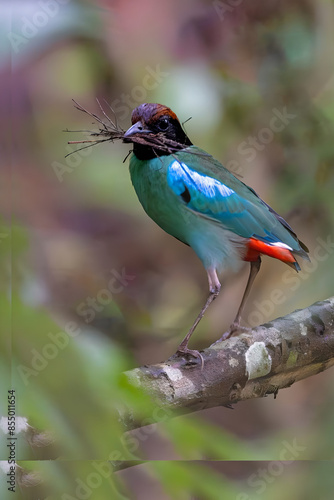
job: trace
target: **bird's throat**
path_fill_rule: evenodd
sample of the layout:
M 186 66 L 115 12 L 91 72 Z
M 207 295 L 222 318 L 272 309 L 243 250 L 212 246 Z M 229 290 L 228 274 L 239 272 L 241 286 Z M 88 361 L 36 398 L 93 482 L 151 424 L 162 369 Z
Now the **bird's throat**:
M 157 157 L 166 156 L 172 154 L 173 152 L 180 151 L 188 147 L 193 144 L 189 140 L 189 144 L 184 144 L 178 143 L 177 146 L 172 147 L 172 148 L 166 145 L 166 148 L 163 149 L 152 146 L 141 144 L 134 142 L 133 152 L 138 159 L 143 161 L 152 159 Z
M 138 159 L 143 161 L 152 159 L 157 157 L 164 156 L 170 154 L 168 151 L 163 150 L 155 148 L 154 147 L 136 143 L 134 143 L 133 152 Z

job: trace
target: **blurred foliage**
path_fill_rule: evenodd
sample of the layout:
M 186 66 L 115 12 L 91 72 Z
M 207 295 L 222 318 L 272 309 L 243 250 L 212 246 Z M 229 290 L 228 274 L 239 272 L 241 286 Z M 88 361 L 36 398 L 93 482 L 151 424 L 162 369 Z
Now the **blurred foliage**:
M 244 319 L 247 325 L 262 322 L 333 295 L 334 161 L 334 81 L 333 64 L 334 2 L 325 0 L 214 2 L 202 0 L 179 2 L 81 0 L 13 1 L 1 6 L 0 67 L 3 150 L 0 173 L 0 273 L 0 374 L 4 396 L 0 398 L 0 414 L 7 415 L 6 390 L 16 388 L 17 416 L 27 417 L 30 427 L 18 435 L 18 498 L 76 498 L 197 499 L 236 498 L 240 500 L 263 498 L 330 499 L 333 491 L 331 468 L 324 462 L 296 463 L 300 460 L 331 460 L 333 456 L 333 375 L 331 370 L 281 391 L 276 401 L 271 398 L 243 403 L 232 409 L 218 408 L 169 420 L 162 414 L 158 424 L 124 434 L 117 409 L 130 408 L 139 416 L 157 410 L 147 396 L 127 384 L 121 372 L 138 365 L 156 362 L 172 354 L 203 302 L 207 288 L 205 273 L 193 252 L 161 231 L 146 217 L 133 191 L 128 175 L 127 147 L 121 144 L 105 144 L 64 157 L 75 149 L 66 142 L 82 135 L 62 131 L 92 128 L 90 121 L 72 107 L 72 98 L 97 113 L 96 97 L 112 105 L 124 130 L 129 126 L 132 109 L 145 100 L 169 105 L 183 122 L 193 142 L 213 154 L 284 216 L 309 247 L 312 263 L 304 263 L 298 276 L 280 263 L 267 259 L 252 291 Z M 221 294 L 191 340 L 198 349 L 209 345 L 228 327 L 244 288 L 246 273 L 233 277 L 227 274 Z M 292 116 L 279 132 L 271 130 L 272 116 L 285 110 Z M 282 451 L 296 442 L 298 450 L 288 463 L 281 462 Z M 277 304 L 269 298 L 273 290 L 280 289 L 283 299 Z M 3 434 L 0 438 L 1 460 L 8 460 Z

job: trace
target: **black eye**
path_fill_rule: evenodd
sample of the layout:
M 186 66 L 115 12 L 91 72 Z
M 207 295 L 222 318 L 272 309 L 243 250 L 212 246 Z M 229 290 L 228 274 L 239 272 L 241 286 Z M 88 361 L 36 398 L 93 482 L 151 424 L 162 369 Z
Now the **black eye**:
M 164 131 L 166 131 L 169 126 L 169 122 L 167 118 L 163 118 L 165 119 L 160 120 L 157 125 L 159 129 L 159 130 Z

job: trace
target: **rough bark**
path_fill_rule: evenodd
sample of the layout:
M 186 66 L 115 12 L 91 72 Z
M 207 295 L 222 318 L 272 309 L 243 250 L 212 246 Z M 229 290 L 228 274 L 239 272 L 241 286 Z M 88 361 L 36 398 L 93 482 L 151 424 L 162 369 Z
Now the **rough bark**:
M 334 364 L 334 296 L 302 310 L 298 310 L 284 317 L 281 317 L 227 340 L 213 345 L 201 352 L 205 363 L 202 369 L 200 362 L 193 358 L 180 358 L 175 356 L 162 363 L 134 369 L 125 373 L 132 383 L 141 387 L 153 397 L 157 405 L 168 415 L 192 412 L 212 407 L 233 405 L 240 401 L 277 393 L 279 389 L 285 388 L 300 380 L 321 372 Z M 128 429 L 140 427 L 145 423 L 136 420 L 136 416 L 126 410 L 122 417 Z M 154 420 L 159 420 L 159 412 Z M 151 422 L 153 415 L 148 415 Z

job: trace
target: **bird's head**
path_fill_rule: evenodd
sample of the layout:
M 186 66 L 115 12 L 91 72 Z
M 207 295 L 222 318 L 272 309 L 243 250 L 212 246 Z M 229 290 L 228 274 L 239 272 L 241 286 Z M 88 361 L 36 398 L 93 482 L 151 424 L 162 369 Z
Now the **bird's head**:
M 133 152 L 139 159 L 144 160 L 151 159 L 155 157 L 169 154 L 174 150 L 184 149 L 192 144 L 183 129 L 175 113 L 169 107 L 156 103 L 144 103 L 133 110 L 131 119 L 133 125 L 125 132 L 123 142 L 130 142 L 134 143 L 134 147 Z

